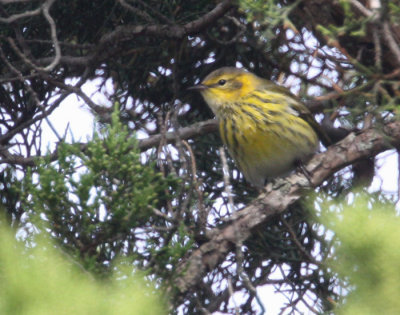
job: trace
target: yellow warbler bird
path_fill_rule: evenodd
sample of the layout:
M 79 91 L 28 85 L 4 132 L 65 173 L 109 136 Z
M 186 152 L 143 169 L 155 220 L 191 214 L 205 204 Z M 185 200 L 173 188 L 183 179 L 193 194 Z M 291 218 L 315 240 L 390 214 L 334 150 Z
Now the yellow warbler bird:
M 292 170 L 300 163 L 308 161 L 316 151 L 319 145 L 319 140 L 315 130 L 319 126 L 303 103 L 287 89 L 244 70 L 231 67 L 224 67 L 212 72 L 199 84 L 188 89 L 199 90 L 203 97 L 218 119 L 220 132 L 223 141 L 237 165 L 248 181 L 257 187 L 263 187 L 266 179 L 288 174 Z

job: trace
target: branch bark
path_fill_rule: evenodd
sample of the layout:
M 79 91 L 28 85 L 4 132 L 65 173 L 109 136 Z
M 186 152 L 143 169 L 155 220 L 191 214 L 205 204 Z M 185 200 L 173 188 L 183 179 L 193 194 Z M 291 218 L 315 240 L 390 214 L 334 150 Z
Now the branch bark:
M 369 129 L 357 135 L 352 133 L 340 142 L 328 148 L 326 152 L 316 155 L 306 167 L 310 175 L 310 180 L 302 174 L 296 173 L 284 179 L 279 185 L 267 184 L 265 192 L 244 208 L 235 213 L 229 221 L 221 228 L 212 229 L 208 234 L 209 240 L 193 251 L 189 257 L 181 261 L 178 267 L 178 276 L 175 280 L 174 284 L 180 293 L 178 298 L 183 298 L 202 281 L 207 272 L 214 269 L 219 264 L 234 250 L 236 241 L 243 242 L 249 238 L 255 228 L 266 223 L 274 216 L 283 212 L 292 204 L 301 198 L 308 190 L 321 184 L 338 170 L 361 159 L 374 156 L 384 151 L 400 145 L 400 122 L 393 122 L 384 126 L 383 130 Z

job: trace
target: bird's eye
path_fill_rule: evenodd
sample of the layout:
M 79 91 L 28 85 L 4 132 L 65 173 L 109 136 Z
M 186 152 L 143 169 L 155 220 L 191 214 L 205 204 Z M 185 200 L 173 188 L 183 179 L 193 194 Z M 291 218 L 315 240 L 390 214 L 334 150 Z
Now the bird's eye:
M 221 79 L 218 81 L 218 84 L 222 86 L 225 85 L 226 81 L 227 80 Z

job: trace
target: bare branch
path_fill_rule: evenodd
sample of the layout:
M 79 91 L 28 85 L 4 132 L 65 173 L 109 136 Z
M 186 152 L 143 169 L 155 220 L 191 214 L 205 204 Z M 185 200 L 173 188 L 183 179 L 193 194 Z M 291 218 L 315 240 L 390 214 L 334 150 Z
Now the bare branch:
M 0 0 L 0 4 L 4 4 L 19 3 L 29 2 L 40 1 L 38 0 Z
M 38 15 L 41 13 L 41 8 L 37 8 L 37 9 L 18 14 L 15 14 L 9 17 L 5 18 L 0 17 L 0 22 L 3 23 L 8 23 L 6 24 L 12 23 L 20 19 L 21 19 Z
M 154 22 L 152 18 L 144 11 L 138 9 L 134 7 L 127 3 L 126 2 L 125 0 L 117 0 L 121 5 L 122 6 L 133 13 L 141 17 L 148 22 L 152 23 L 153 22 Z
M 229 168 L 226 157 L 224 147 L 220 147 L 219 149 L 221 162 L 223 167 L 223 168 L 224 190 L 226 194 L 228 199 L 229 211 L 231 213 L 235 211 L 231 187 L 229 175 Z
M 399 45 L 393 37 L 390 28 L 389 23 L 386 21 L 384 21 L 383 24 L 383 35 L 388 45 L 390 50 L 394 55 L 396 60 L 396 64 L 400 66 L 400 50 Z
M 56 29 L 54 21 L 48 13 L 48 9 L 55 0 L 47 0 L 41 7 L 35 10 L 16 15 L 6 18 L 0 18 L 0 22 L 6 23 L 10 23 L 22 18 L 38 15 L 42 12 L 50 25 L 52 42 L 55 49 L 55 57 L 46 57 L 32 61 L 20 51 L 14 41 L 10 38 L 7 39 L 16 53 L 27 66 L 38 71 L 50 71 L 59 63 L 77 66 L 87 66 L 91 61 L 96 60 L 100 57 L 101 60 L 114 53 L 116 48 L 115 42 L 128 40 L 138 36 L 156 36 L 162 38 L 182 39 L 186 36 L 195 34 L 201 31 L 226 13 L 226 12 L 235 5 L 229 0 L 221 1 L 215 8 L 198 19 L 183 25 L 172 25 L 168 19 L 163 19 L 167 24 L 136 25 L 118 26 L 115 31 L 105 34 L 100 40 L 98 45 L 94 46 L 92 53 L 85 56 L 78 57 L 74 56 L 62 56 L 59 43 L 56 35 Z M 145 3 L 140 1 L 141 4 Z
M 56 26 L 54 20 L 49 13 L 50 8 L 56 0 L 49 0 L 42 6 L 43 14 L 50 26 L 51 32 L 51 38 L 54 46 L 55 52 L 55 56 L 53 61 L 49 65 L 44 68 L 44 71 L 50 71 L 54 69 L 59 63 L 61 56 L 61 51 L 59 42 L 57 36 Z
M 150 11 L 151 11 L 151 13 L 162 21 L 168 24 L 172 24 L 174 22 L 169 19 L 169 18 L 162 14 L 157 10 L 150 5 L 145 2 L 146 1 L 138 0 L 134 0 L 134 2 L 140 3 L 142 6 Z
M 61 50 L 57 35 L 56 25 L 54 20 L 51 16 L 49 12 L 50 8 L 54 4 L 55 0 L 47 0 L 41 7 L 35 10 L 17 14 L 7 18 L 0 18 L 0 22 L 7 23 L 11 23 L 17 20 L 22 18 L 34 16 L 43 13 L 43 15 L 49 24 L 50 25 L 51 39 L 54 46 L 55 51 L 55 55 L 53 59 L 50 64 L 43 68 L 36 65 L 18 48 L 16 44 L 12 38 L 7 38 L 7 39 L 11 46 L 20 58 L 28 65 L 32 68 L 38 71 L 43 71 L 48 72 L 52 70 L 59 64 L 61 57 Z
M 184 25 L 134 25 L 117 27 L 116 30 L 108 34 L 104 35 L 100 42 L 100 50 L 111 43 L 114 43 L 123 39 L 128 40 L 137 36 L 156 36 L 160 38 L 182 39 L 186 36 L 196 34 L 211 24 L 226 13 L 226 12 L 235 5 L 230 0 L 226 0 L 221 2 L 212 10 L 200 18 Z
M 371 11 L 368 9 L 361 3 L 357 0 L 350 0 L 350 3 L 360 12 L 367 17 L 372 17 L 374 13 L 375 12 Z
M 201 135 L 208 133 L 217 131 L 218 127 L 217 121 L 215 119 L 211 119 L 203 122 L 196 123 L 187 127 L 181 128 L 178 132 L 181 139 L 188 139 Z M 145 139 L 139 141 L 139 148 L 143 151 L 158 145 L 162 139 L 164 135 L 158 134 Z M 175 132 L 169 132 L 165 133 L 165 143 L 173 143 L 176 139 Z
M 162 140 L 166 144 L 176 142 L 176 134 L 178 133 L 181 139 L 189 139 L 198 136 L 217 131 L 217 121 L 213 119 L 201 122 L 197 123 L 190 126 L 179 129 L 178 132 L 168 132 L 164 134 L 159 134 L 152 136 L 146 139 L 140 140 L 138 146 L 141 151 L 144 151 L 150 148 L 158 146 Z M 40 158 L 40 156 L 34 157 L 27 157 L 9 154 L 6 157 L 4 153 L 5 148 L 0 148 L 0 153 L 4 158 L 0 160 L 0 164 L 6 164 L 4 163 L 15 164 L 33 166 L 36 160 Z M 27 127 L 34 121 L 42 119 L 47 115 L 42 114 L 36 117 L 31 121 L 26 122 L 14 130 L 0 137 L 0 143 L 10 138 L 22 129 Z M 57 148 L 51 155 L 50 161 L 55 161 L 58 157 Z M 86 150 L 87 146 L 85 143 L 81 143 L 80 146 L 82 151 Z M 52 112 L 56 107 L 51 107 Z

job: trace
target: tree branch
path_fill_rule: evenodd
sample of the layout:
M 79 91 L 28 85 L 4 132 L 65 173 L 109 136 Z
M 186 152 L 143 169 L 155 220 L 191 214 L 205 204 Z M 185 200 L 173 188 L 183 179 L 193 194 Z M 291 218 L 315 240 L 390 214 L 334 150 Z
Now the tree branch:
M 212 10 L 196 20 L 183 25 L 161 25 L 157 24 L 149 25 L 133 25 L 116 27 L 116 30 L 103 36 L 100 41 L 100 50 L 111 43 L 114 44 L 122 39 L 128 40 L 139 35 L 146 36 L 156 36 L 160 38 L 181 39 L 186 36 L 195 34 L 201 31 L 226 13 L 231 8 L 234 6 L 233 1 L 229 0 L 226 0 L 221 2 Z
M 221 228 L 215 228 L 208 232 L 209 240 L 193 251 L 189 257 L 181 261 L 178 267 L 178 271 L 181 275 L 176 278 L 174 284 L 181 293 L 178 297 L 182 298 L 198 285 L 209 270 L 213 270 L 219 264 L 235 249 L 234 245 L 238 240 L 243 242 L 251 236 L 253 230 L 261 224 L 266 224 L 274 216 L 283 212 L 292 204 L 301 198 L 310 187 L 311 182 L 313 187 L 319 186 L 328 178 L 333 175 L 336 171 L 361 159 L 373 156 L 400 144 L 400 122 L 391 122 L 384 127 L 383 132 L 375 129 L 368 129 L 357 135 L 352 133 L 342 141 L 328 148 L 326 152 L 316 155 L 306 167 L 310 175 L 309 181 L 303 174 L 296 173 L 284 179 L 279 186 L 270 184 L 266 186 L 266 191 L 247 206 L 233 214 L 230 220 Z
M 162 140 L 167 144 L 175 142 L 177 133 L 182 140 L 193 138 L 208 133 L 217 131 L 217 122 L 214 118 L 209 120 L 204 121 L 179 129 L 178 132 L 168 132 L 164 135 L 158 134 L 145 139 L 139 140 L 138 147 L 142 152 L 150 148 L 158 146 Z M 12 154 L 7 151 L 9 147 L 0 147 L 0 156 L 4 157 L 0 160 L 0 164 L 9 164 L 16 165 L 14 164 L 29 166 L 35 166 L 35 161 L 36 161 L 45 156 L 35 156 L 25 157 L 21 155 Z M 50 155 L 50 160 L 55 161 L 58 157 L 58 152 L 56 148 Z M 84 143 L 80 143 L 80 147 L 82 151 L 86 150 L 88 144 Z M 35 118 L 35 121 L 43 117 L 42 115 Z M 4 136 L 11 137 L 10 133 Z M 16 131 L 11 134 L 14 135 Z M 0 140 L 2 140 L 1 136 Z
M 12 23 L 18 20 L 23 18 L 32 17 L 40 14 L 41 13 L 41 9 L 40 7 L 34 10 L 28 11 L 18 14 L 15 14 L 11 16 L 6 18 L 0 17 L 0 23 Z
M 214 119 L 210 119 L 205 121 L 204 121 L 190 125 L 191 126 L 184 127 L 178 130 L 178 134 L 180 139 L 184 140 L 188 139 L 209 133 L 217 131 L 218 127 L 218 122 Z M 159 144 L 162 139 L 168 143 L 173 143 L 176 139 L 176 132 L 172 131 L 173 132 L 168 132 L 164 135 L 160 134 L 155 135 L 145 139 L 139 140 L 139 148 L 142 152 L 150 148 L 155 147 Z
M 74 66 L 87 66 L 92 63 L 96 63 L 109 57 L 119 50 L 117 43 L 123 41 L 129 40 L 138 36 L 156 36 L 160 38 L 181 39 L 189 35 L 193 35 L 203 30 L 226 13 L 235 4 L 230 0 L 225 0 L 217 4 L 215 8 L 201 17 L 184 25 L 170 24 L 125 25 L 118 27 L 113 31 L 104 35 L 94 47 L 90 54 L 83 56 L 64 56 L 61 54 L 60 45 L 56 36 L 55 29 L 55 25 L 50 15 L 42 11 L 48 7 L 44 5 L 36 10 L 14 15 L 10 17 L 4 18 L 0 17 L 0 22 L 9 23 L 19 19 L 31 16 L 38 15 L 43 12 L 45 17 L 51 28 L 51 37 L 55 50 L 55 56 L 39 58 L 35 60 L 35 64 L 19 51 L 13 43 L 10 43 L 13 48 L 28 68 L 45 71 L 53 69 L 56 65 L 60 64 Z M 36 65 L 45 66 L 45 68 L 40 68 Z M 50 6 L 53 0 L 49 0 Z

